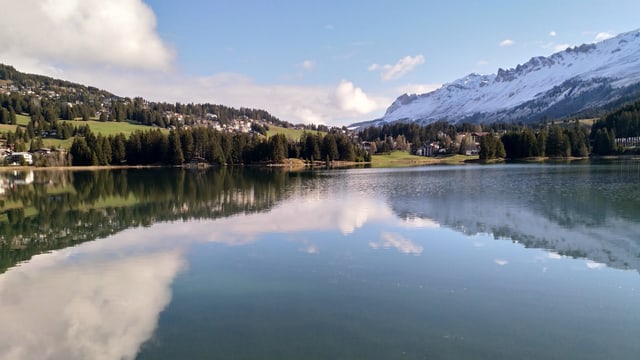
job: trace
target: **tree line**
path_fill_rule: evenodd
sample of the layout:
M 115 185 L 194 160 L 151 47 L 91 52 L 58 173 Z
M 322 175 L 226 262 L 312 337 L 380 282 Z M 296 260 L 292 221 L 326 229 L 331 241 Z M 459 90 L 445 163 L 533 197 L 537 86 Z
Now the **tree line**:
M 96 135 L 85 127 L 82 133 L 75 136 L 69 152 L 72 165 L 86 166 L 93 165 L 180 165 L 188 163 L 204 163 L 216 165 L 232 165 L 266 163 L 279 163 L 288 158 L 297 158 L 310 161 L 342 161 L 357 162 L 370 161 L 369 155 L 345 134 L 337 132 L 324 135 L 304 133 L 300 140 L 289 139 L 284 134 L 277 134 L 268 138 L 257 134 L 239 133 L 224 133 L 208 127 L 181 128 L 172 130 L 167 134 L 158 129 L 133 132 L 128 138 L 123 134 L 105 136 L 100 134 Z
M 592 152 L 599 155 L 606 155 L 615 154 L 624 151 L 624 147 L 618 145 L 616 139 L 632 139 L 637 149 L 640 142 L 640 100 L 628 104 L 598 120 L 592 125 L 590 137 L 593 147 Z

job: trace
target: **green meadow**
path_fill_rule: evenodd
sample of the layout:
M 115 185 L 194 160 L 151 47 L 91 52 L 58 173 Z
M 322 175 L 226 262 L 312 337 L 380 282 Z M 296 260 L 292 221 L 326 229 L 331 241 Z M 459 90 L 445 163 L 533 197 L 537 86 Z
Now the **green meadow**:
M 401 167 L 416 166 L 438 164 L 460 164 L 471 161 L 478 160 L 478 156 L 469 156 L 454 154 L 456 155 L 449 155 L 438 157 L 428 157 L 412 155 L 404 151 L 394 151 L 387 154 L 380 154 L 372 156 L 371 166 L 375 168 L 384 168 Z
M 114 135 L 122 133 L 127 137 L 132 133 L 136 131 L 148 131 L 155 128 L 149 126 L 126 122 L 102 122 L 94 120 L 83 121 L 81 120 L 73 120 L 72 124 L 76 127 L 84 126 L 88 125 L 91 130 L 96 134 L 101 134 L 104 136 Z M 21 115 L 17 115 L 16 118 L 17 125 L 12 125 L 0 124 L 0 132 L 15 132 L 18 126 L 25 127 L 27 126 L 30 120 L 30 116 Z M 45 138 L 43 141 L 44 146 L 48 148 L 53 147 L 70 149 L 73 139 L 71 138 L 65 140 L 50 138 Z M 164 133 L 168 133 L 169 129 L 159 129 Z M 69 122 L 72 120 L 59 120 L 63 122 Z
M 309 130 L 301 130 L 290 128 L 286 128 L 273 125 L 269 125 L 269 129 L 267 132 L 267 137 L 269 138 L 275 135 L 280 134 L 284 134 L 288 138 L 294 140 L 299 140 L 305 132 L 309 134 L 318 134 L 322 135 L 326 134 L 325 132 Z

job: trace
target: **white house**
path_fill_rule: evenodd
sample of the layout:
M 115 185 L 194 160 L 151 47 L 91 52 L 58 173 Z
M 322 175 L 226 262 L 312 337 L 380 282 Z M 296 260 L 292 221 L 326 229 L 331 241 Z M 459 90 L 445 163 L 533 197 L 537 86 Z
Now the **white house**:
M 8 156 L 8 162 L 11 164 L 20 164 L 24 161 L 25 164 L 29 165 L 33 165 L 33 159 L 32 154 L 31 154 L 27 152 L 13 152 L 12 154 Z

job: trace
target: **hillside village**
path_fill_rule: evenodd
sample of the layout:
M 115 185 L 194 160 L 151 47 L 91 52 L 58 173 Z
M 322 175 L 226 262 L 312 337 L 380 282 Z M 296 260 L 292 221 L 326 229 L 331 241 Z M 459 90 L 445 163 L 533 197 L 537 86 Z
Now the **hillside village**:
M 47 104 L 54 103 L 63 108 L 70 109 L 79 109 L 74 119 L 68 118 L 63 120 L 74 120 L 81 119 L 85 114 L 89 119 L 113 121 L 114 109 L 132 107 L 142 111 L 154 111 L 155 104 L 141 98 L 122 98 L 90 87 L 86 89 L 74 87 L 50 86 L 42 85 L 35 87 L 17 84 L 10 80 L 0 80 L 0 95 L 10 98 L 18 96 L 39 104 Z M 193 113 L 187 114 L 180 112 L 165 110 L 160 113 L 168 128 L 174 128 L 179 125 L 184 126 L 209 126 L 219 131 L 240 132 L 248 133 L 252 131 L 252 124 L 285 126 L 297 129 L 305 129 L 303 125 L 294 126 L 272 118 L 255 119 L 245 115 L 240 115 L 230 118 L 219 119 L 218 114 L 208 112 L 203 114 Z M 25 111 L 21 115 L 30 116 Z M 89 108 L 88 115 L 84 112 Z

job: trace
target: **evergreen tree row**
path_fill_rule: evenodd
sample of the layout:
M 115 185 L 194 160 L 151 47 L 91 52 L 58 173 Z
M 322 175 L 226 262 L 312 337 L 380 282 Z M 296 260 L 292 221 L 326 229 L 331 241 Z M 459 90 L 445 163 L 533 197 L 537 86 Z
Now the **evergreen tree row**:
M 265 163 L 278 163 L 287 158 L 298 158 L 309 160 L 332 161 L 336 160 L 357 162 L 370 161 L 369 155 L 344 134 L 330 133 L 324 136 L 304 133 L 300 141 L 294 141 L 281 134 L 274 135 L 268 139 L 262 136 L 243 133 L 225 133 L 209 128 L 197 127 L 188 129 L 180 128 L 170 131 L 168 135 L 158 129 L 146 131 L 136 131 L 127 138 L 122 134 L 106 136 L 94 134 L 86 128 L 84 133 L 74 137 L 70 152 L 72 159 L 72 165 L 84 166 L 95 165 L 150 165 L 154 164 L 177 165 L 188 163 L 204 163 L 220 165 L 231 165 Z
M 598 130 L 606 128 L 609 132 L 613 131 L 617 137 L 621 138 L 636 137 L 640 136 L 640 100 L 624 106 L 618 110 L 609 114 L 603 118 L 595 122 L 592 127 L 592 133 L 594 140 Z
M 628 104 L 600 119 L 593 124 L 591 131 L 590 138 L 593 145 L 592 153 L 599 155 L 609 155 L 618 153 L 624 151 L 624 145 L 628 144 L 633 146 L 637 152 L 640 147 L 640 100 L 635 102 Z M 621 141 L 622 145 L 618 144 L 616 138 Z
M 587 131 L 576 122 L 574 125 L 564 128 L 558 125 L 551 126 L 547 128 L 543 128 L 535 132 L 531 128 L 526 128 L 520 131 L 513 131 L 505 133 L 502 137 L 502 141 L 504 145 L 506 157 L 511 159 L 537 157 L 585 157 L 589 155 L 589 145 Z

